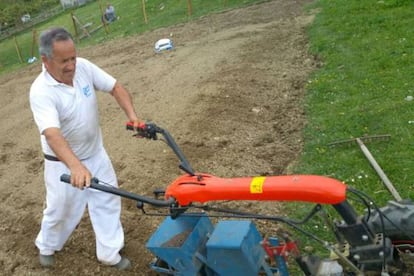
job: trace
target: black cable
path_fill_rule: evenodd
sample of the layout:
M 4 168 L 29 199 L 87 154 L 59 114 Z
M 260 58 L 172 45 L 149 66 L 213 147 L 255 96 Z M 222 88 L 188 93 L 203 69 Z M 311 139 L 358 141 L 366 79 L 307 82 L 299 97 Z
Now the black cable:
M 371 207 L 367 201 L 363 197 L 356 195 L 356 198 L 353 199 L 361 202 L 359 203 L 362 203 L 367 209 L 367 219 L 368 221 L 371 216 L 372 213 L 371 208 Z M 351 187 L 347 187 L 347 190 L 350 190 L 352 192 L 351 190 L 356 190 L 356 189 Z

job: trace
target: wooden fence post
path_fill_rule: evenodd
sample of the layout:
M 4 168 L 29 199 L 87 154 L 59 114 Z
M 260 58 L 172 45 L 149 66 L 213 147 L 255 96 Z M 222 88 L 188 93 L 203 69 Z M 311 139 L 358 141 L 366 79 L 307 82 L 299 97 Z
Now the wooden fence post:
M 105 30 L 106 34 L 110 33 L 109 32 L 108 25 L 105 18 L 104 17 L 104 12 L 103 7 L 101 3 L 101 0 L 99 0 L 99 4 L 101 13 L 101 20 Z
M 18 45 L 17 41 L 16 36 L 14 36 L 14 40 L 16 51 L 18 55 L 19 59 L 21 63 L 24 63 L 21 53 L 21 52 Z
M 30 58 L 34 57 L 35 55 L 34 50 L 35 52 L 35 48 L 37 45 L 37 33 L 35 28 L 33 28 L 32 33 L 32 41 L 31 50 L 31 54 Z
M 79 42 L 79 35 L 77 29 L 77 24 L 75 20 L 75 16 L 74 16 L 73 12 L 70 13 L 71 17 L 71 19 L 73 24 L 76 40 L 77 38 L 77 42 Z
M 188 15 L 190 18 L 192 15 L 192 4 L 191 0 L 187 0 Z
M 146 11 L 145 0 L 142 0 L 142 7 L 144 18 L 145 25 L 146 24 L 148 24 L 148 21 Z

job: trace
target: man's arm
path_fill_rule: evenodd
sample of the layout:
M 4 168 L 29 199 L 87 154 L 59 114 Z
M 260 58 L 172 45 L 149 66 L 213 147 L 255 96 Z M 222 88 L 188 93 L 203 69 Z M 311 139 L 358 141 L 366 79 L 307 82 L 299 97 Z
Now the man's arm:
M 71 176 L 71 184 L 76 187 L 82 189 L 85 185 L 89 187 L 91 180 L 91 174 L 89 171 L 81 162 L 73 152 L 66 140 L 62 135 L 59 128 L 51 127 L 43 131 L 43 134 L 46 138 L 48 144 L 53 151 L 56 155 L 56 157 L 60 160 L 69 168 Z
M 134 123 L 134 127 L 136 128 L 142 123 L 144 122 L 137 118 L 138 117 L 135 111 L 132 98 L 130 94 L 122 85 L 117 82 L 116 82 L 114 87 L 111 93 L 114 97 L 119 105 L 123 110 L 130 121 Z

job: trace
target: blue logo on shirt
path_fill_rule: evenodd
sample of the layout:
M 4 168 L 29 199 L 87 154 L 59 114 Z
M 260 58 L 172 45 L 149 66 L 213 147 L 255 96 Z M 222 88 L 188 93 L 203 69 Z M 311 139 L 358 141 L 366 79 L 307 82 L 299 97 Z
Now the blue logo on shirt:
M 82 88 L 83 94 L 87 97 L 89 97 L 92 93 L 90 88 L 88 84 L 87 86 L 86 86 Z

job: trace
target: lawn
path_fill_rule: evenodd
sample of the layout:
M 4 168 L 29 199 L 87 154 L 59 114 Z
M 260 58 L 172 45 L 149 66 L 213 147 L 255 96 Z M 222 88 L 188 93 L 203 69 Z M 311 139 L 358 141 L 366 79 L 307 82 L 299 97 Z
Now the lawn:
M 318 12 L 313 23 L 309 28 L 310 52 L 317 57 L 322 66 L 309 77 L 304 107 L 306 114 L 307 124 L 304 130 L 304 147 L 299 163 L 295 168 L 295 173 L 326 175 L 337 179 L 367 195 L 377 206 L 384 206 L 388 201 L 396 199 L 383 182 L 378 172 L 373 167 L 355 140 L 360 137 L 367 138 L 362 140 L 369 152 L 402 199 L 414 198 L 414 172 L 413 167 L 414 97 L 414 43 L 413 39 L 414 7 L 413 1 L 397 0 L 380 1 L 374 0 L 319 0 L 307 9 Z M 328 240 L 332 233 L 323 216 L 310 224 L 307 229 L 317 231 Z M 285 211 L 293 216 L 302 217 L 309 213 L 309 208 L 305 208 L 299 203 L 292 203 Z M 348 200 L 361 213 L 367 208 L 359 199 L 348 193 Z M 334 210 L 328 208 L 327 217 L 338 216 Z M 379 139 L 374 136 L 388 135 L 389 139 Z
M 411 98 L 414 94 L 413 82 L 414 57 L 413 30 L 411 26 L 414 21 L 413 1 L 339 0 L 334 1 L 320 0 L 313 6 L 321 10 L 309 30 L 312 53 L 320 58 L 324 66 L 310 77 L 307 88 L 306 110 L 309 121 L 305 131 L 305 147 L 300 165 L 296 171 L 329 175 L 346 182 L 374 196 L 379 201 L 383 203 L 391 198 L 377 174 L 373 169 L 356 142 L 328 147 L 330 143 L 352 138 L 387 134 L 391 136 L 390 140 L 378 139 L 368 139 L 365 144 L 376 160 L 403 198 L 413 197 L 413 185 L 412 154 L 414 150 L 413 136 L 414 120 L 414 102 Z

